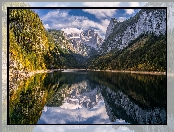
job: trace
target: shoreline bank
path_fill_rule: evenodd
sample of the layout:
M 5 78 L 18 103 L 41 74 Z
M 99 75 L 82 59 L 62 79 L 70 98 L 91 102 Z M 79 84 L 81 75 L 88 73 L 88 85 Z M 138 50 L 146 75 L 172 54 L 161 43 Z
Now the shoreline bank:
M 153 71 L 155 72 L 150 71 L 152 72 L 146 71 L 134 71 L 120 70 L 102 70 L 88 69 L 62 69 L 67 72 L 78 71 L 95 71 L 110 72 L 117 72 L 124 73 L 139 74 L 143 74 L 158 75 L 166 75 L 166 72 L 161 72 Z
M 22 83 L 26 80 L 35 75 L 35 74 L 46 73 L 50 73 L 56 71 L 60 71 L 60 69 L 54 69 L 48 70 L 49 69 L 45 70 L 40 70 L 32 71 L 28 72 L 30 71 L 25 71 L 13 70 L 9 71 L 9 80 L 8 80 L 10 85 L 9 86 L 9 91 L 14 90 L 14 91 L 17 90 L 18 85 Z
M 157 75 L 167 75 L 166 72 L 156 72 L 140 71 L 134 71 L 118 70 L 103 70 L 87 69 L 60 69 L 62 70 L 58 69 L 48 69 L 46 70 L 39 70 L 28 72 L 30 71 L 16 71 L 12 73 L 13 72 L 9 72 L 9 76 L 13 76 L 16 75 L 22 78 L 27 78 L 32 76 L 36 74 L 45 73 L 49 73 L 57 71 L 66 72 L 81 71 L 94 71 L 98 72 L 96 71 L 107 72 L 111 72 L 115 73 L 113 72 L 121 73 L 125 73 L 138 74 L 142 74 Z
M 141 71 L 129 71 L 119 70 L 121 71 L 117 70 L 91 70 L 94 71 L 99 71 L 110 72 L 114 72 L 125 73 L 138 74 L 144 74 L 157 75 L 166 75 L 166 72 L 155 72 Z
M 155 72 L 139 71 L 127 71 L 119 70 L 121 71 L 117 70 L 103 70 L 87 69 L 49 69 L 45 70 L 39 70 L 28 72 L 30 71 L 18 71 L 18 70 L 9 72 L 9 80 L 12 86 L 14 82 L 12 81 L 18 82 L 22 82 L 27 79 L 31 77 L 36 74 L 49 73 L 51 73 L 56 71 L 63 72 L 90 72 L 90 71 L 94 72 L 92 71 L 97 72 L 110 72 L 115 73 L 113 72 L 121 73 L 136 74 L 140 74 L 155 75 L 166 75 L 166 72 Z M 167 76 L 171 76 L 169 73 Z M 174 74 L 172 74 L 172 77 L 174 77 Z
M 52 70 L 46 69 L 48 70 L 43 70 L 29 71 L 21 71 L 17 70 L 9 71 L 9 79 L 14 77 L 18 79 L 16 80 L 24 79 L 28 78 L 36 74 L 45 73 L 50 73 L 56 71 L 61 71 L 58 69 L 50 69 Z

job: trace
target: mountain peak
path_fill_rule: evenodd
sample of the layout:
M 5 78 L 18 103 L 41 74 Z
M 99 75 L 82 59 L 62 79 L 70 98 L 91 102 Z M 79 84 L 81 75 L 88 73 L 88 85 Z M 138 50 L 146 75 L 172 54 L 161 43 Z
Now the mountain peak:
M 97 53 L 99 47 L 103 42 L 103 40 L 95 30 L 90 28 L 90 29 L 85 30 L 80 33 L 79 35 L 75 34 L 73 34 L 67 35 L 67 39 L 73 44 L 74 49 L 78 55 L 79 54 L 80 54 L 84 56 L 90 56 L 91 51 L 92 49 L 96 50 Z
M 111 18 L 111 19 L 106 31 L 105 39 L 107 39 L 110 34 L 112 33 L 113 29 L 118 22 L 116 18 Z
M 142 9 L 133 17 L 132 17 L 125 21 L 121 22 L 117 22 L 117 20 L 113 18 L 111 18 L 109 25 L 108 25 L 105 37 L 105 41 L 102 45 L 103 48 L 100 50 L 107 52 L 115 48 L 122 49 L 126 47 L 131 40 L 134 40 L 142 34 L 150 33 L 154 33 L 156 35 L 165 34 L 166 30 L 166 10 L 164 9 Z

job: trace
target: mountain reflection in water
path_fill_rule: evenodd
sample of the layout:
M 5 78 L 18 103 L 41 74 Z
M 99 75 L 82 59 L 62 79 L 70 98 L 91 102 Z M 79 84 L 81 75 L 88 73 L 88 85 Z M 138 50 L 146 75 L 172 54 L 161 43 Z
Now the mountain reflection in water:
M 10 123 L 13 124 L 81 124 L 147 124 L 166 124 L 166 76 L 148 75 L 144 75 L 121 73 L 97 72 L 78 72 L 57 72 L 46 74 L 39 74 L 32 79 L 27 81 L 21 86 L 26 88 L 24 89 L 19 89 L 15 92 L 13 91 L 10 95 Z M 37 100 L 34 96 L 32 91 L 40 91 L 40 99 Z M 22 94 L 22 99 L 17 97 L 14 100 L 15 93 L 18 93 L 18 96 Z M 32 101 L 31 103 L 27 103 L 23 100 L 27 100 L 28 96 Z M 16 121 L 16 113 L 19 117 Z M 36 108 L 36 104 L 40 109 Z M 27 104 L 23 105 L 24 101 L 26 103 Z M 26 119 L 30 116 L 29 120 Z

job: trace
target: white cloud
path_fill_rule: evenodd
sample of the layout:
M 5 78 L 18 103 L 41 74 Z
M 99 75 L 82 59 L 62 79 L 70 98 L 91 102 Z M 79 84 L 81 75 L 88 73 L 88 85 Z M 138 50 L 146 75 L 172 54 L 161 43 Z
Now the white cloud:
M 78 122 L 79 120 L 79 116 L 81 120 L 85 121 L 89 118 L 91 118 L 95 116 L 97 118 L 103 120 L 105 120 L 105 123 L 109 123 L 109 119 L 107 119 L 108 117 L 106 112 L 105 112 L 106 110 L 104 105 L 98 105 L 98 107 L 94 109 L 89 110 L 89 109 L 84 108 L 76 109 L 67 109 L 65 110 L 64 108 L 54 107 L 48 107 L 48 109 L 47 111 L 42 113 L 42 115 L 40 119 L 48 124 L 64 124 L 70 122 Z
M 44 24 L 44 26 L 46 29 L 50 28 L 49 24 Z
M 68 34 L 73 33 L 75 33 L 80 34 L 83 30 L 82 29 L 74 28 L 65 28 L 61 29 L 61 30 Z
M 111 17 L 116 13 L 116 9 L 98 9 L 100 10 L 96 9 L 83 9 L 84 12 L 87 12 L 94 15 L 98 18 L 100 19 L 101 18 L 107 17 Z
M 140 6 L 139 2 L 129 2 L 129 6 L 132 7 L 139 7 Z
M 49 20 L 52 22 L 52 27 L 55 28 L 59 29 L 66 28 L 76 28 L 83 29 L 86 27 L 82 26 L 85 20 L 89 20 L 85 17 L 83 16 L 72 16 L 68 15 L 67 17 L 60 17 L 59 19 L 55 19 L 55 17 L 53 20 Z
M 99 34 L 104 38 L 104 36 L 102 36 L 102 34 L 105 35 L 107 28 L 110 22 L 110 20 L 106 19 L 101 21 L 101 25 L 100 30 L 101 28 L 102 33 Z
M 105 33 L 108 25 L 109 24 L 109 20 L 107 19 L 101 20 L 100 22 L 96 22 L 88 19 L 87 17 L 81 16 L 72 16 L 68 14 L 69 13 L 64 11 L 58 10 L 54 10 L 49 12 L 45 15 L 40 18 L 43 20 L 43 23 L 47 23 L 50 25 L 45 25 L 45 27 L 47 27 L 55 29 L 62 29 L 67 32 L 68 32 L 68 28 L 70 33 L 70 31 L 77 32 L 79 32 L 81 29 L 86 30 L 90 28 L 95 28 L 93 29 L 100 30 L 98 32 L 100 36 L 104 36 Z
M 82 3 L 84 6 L 95 7 L 118 7 L 120 4 L 120 2 L 84 2 Z
M 125 9 L 127 15 L 128 14 L 130 15 L 134 13 L 134 9 Z
M 58 9 L 56 10 L 54 10 L 49 12 L 45 15 L 40 18 L 44 21 L 51 20 L 52 20 L 56 18 L 65 17 L 69 16 L 68 15 L 68 12 L 63 11 L 63 12 Z
M 100 30 L 98 32 L 100 36 L 104 37 L 104 35 L 106 32 L 107 26 L 108 26 L 110 21 L 107 19 L 103 20 L 99 23 L 92 21 L 88 19 L 86 20 L 82 21 L 84 22 L 79 23 L 80 28 L 85 29 L 85 30 L 89 28 L 96 28 Z
M 99 124 L 101 123 L 105 124 L 109 123 L 116 124 L 114 123 L 123 124 L 127 123 L 125 122 L 118 122 L 117 120 L 114 122 L 110 122 L 106 110 L 103 99 L 102 101 L 98 101 L 100 102 L 92 109 L 88 109 L 84 107 L 77 109 L 68 109 L 57 107 L 47 107 L 47 111 L 42 113 L 41 118 L 40 116 L 40 121 L 43 121 L 48 124 L 64 124 L 69 123 L 82 122 L 80 123 L 84 122 L 84 123 L 88 121 L 86 120 L 90 120 L 94 121 L 90 123 L 95 123 Z M 76 104 L 71 104 L 72 105 L 76 106 Z M 69 104 L 65 104 L 68 105 L 70 105 Z M 93 118 L 94 117 L 96 118 Z
M 118 20 L 120 22 L 122 22 L 126 20 L 126 17 L 119 17 Z
M 110 20 L 108 19 L 104 19 L 99 22 L 96 22 L 91 20 L 84 16 L 72 16 L 68 14 L 68 11 L 70 10 L 65 11 L 59 10 L 53 10 L 42 16 L 41 15 L 41 19 L 45 25 L 45 28 L 57 29 L 59 30 L 63 29 L 65 32 L 70 33 L 70 31 L 74 32 L 78 32 L 82 30 L 86 30 L 90 28 L 91 28 L 95 29 L 102 38 L 104 38 L 106 31 L 107 27 L 109 24 Z M 107 15 L 112 15 L 113 11 L 112 9 L 112 11 L 108 11 Z M 95 10 L 98 12 L 101 10 Z M 107 14 L 102 13 L 105 15 Z M 69 28 L 69 32 L 68 30 Z

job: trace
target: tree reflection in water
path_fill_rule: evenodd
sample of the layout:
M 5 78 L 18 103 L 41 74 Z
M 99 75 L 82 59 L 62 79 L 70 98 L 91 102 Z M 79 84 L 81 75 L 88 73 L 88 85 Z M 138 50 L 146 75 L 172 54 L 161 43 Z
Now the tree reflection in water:
M 23 84 L 19 84 L 17 90 L 10 90 L 9 114 L 9 118 L 10 124 L 37 124 L 39 120 L 44 124 L 42 116 L 46 116 L 46 109 L 58 108 L 63 111 L 62 115 L 65 114 L 64 118 L 66 119 L 66 112 L 69 112 L 67 116 L 71 115 L 71 110 L 73 113 L 74 109 L 79 109 L 83 113 L 82 109 L 86 112 L 99 111 L 99 109 L 103 109 L 106 113 L 107 117 L 107 121 L 96 122 L 97 124 L 104 123 L 119 123 L 124 120 L 131 124 L 166 124 L 166 76 L 148 75 L 144 75 L 121 73 L 97 72 L 73 72 L 69 73 L 53 72 L 54 73 L 42 74 L 38 74 L 28 79 Z M 63 122 L 72 124 L 74 123 L 85 124 L 95 123 L 95 120 L 101 120 L 101 113 L 92 117 L 82 117 L 85 116 L 77 113 L 79 119 L 84 119 L 77 122 L 71 122 L 68 118 Z M 57 121 L 56 123 L 61 123 Z

